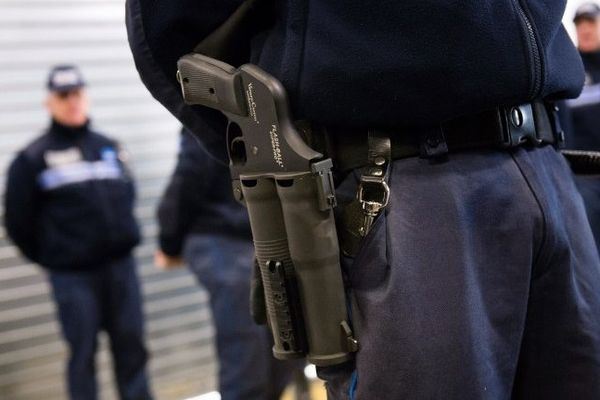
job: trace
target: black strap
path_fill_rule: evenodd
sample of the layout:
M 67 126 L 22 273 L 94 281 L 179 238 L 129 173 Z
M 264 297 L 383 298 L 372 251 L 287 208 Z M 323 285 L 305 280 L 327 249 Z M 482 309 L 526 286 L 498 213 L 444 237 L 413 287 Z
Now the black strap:
M 387 205 L 389 200 L 390 192 L 388 184 L 387 184 L 391 162 L 391 140 L 387 135 L 379 131 L 370 131 L 368 134 L 368 165 L 363 169 L 359 184 L 356 200 L 361 204 L 362 213 L 364 218 L 361 226 L 359 232 L 362 237 L 366 236 L 370 230 L 373 223 L 378 215 Z
M 479 148 L 493 148 L 506 149 L 529 144 L 537 146 L 549 144 L 557 144 L 564 140 L 553 106 L 540 101 L 512 107 L 499 107 L 474 115 L 457 118 L 432 129 L 398 132 L 391 131 L 387 133 L 391 140 L 391 159 L 398 159 L 418 156 L 423 157 L 440 157 L 448 153 Z M 367 150 L 369 146 L 367 132 L 363 130 L 340 128 L 327 128 L 328 144 L 326 151 L 334 161 L 337 170 L 346 171 L 369 165 Z
M 342 252 L 349 257 L 356 255 L 363 239 L 367 235 L 376 219 L 388 204 L 390 193 L 388 182 L 391 163 L 391 141 L 388 135 L 379 131 L 368 131 L 368 146 L 365 153 L 369 163 L 363 168 L 354 201 L 341 205 L 339 233 Z
M 578 175 L 600 175 L 600 152 L 584 150 L 562 150 L 561 152 L 569 163 L 573 172 Z

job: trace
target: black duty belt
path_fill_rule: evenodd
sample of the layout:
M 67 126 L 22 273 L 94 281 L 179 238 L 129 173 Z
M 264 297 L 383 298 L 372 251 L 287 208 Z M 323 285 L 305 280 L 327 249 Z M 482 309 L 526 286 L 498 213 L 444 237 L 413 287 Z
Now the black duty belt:
M 538 146 L 549 144 L 558 145 L 565 140 L 556 113 L 557 109 L 551 104 L 539 101 L 511 107 L 499 107 L 474 115 L 457 118 L 430 129 L 408 130 L 401 133 L 392 131 L 388 132 L 391 142 L 391 159 L 398 159 L 418 156 L 428 158 L 440 157 L 450 152 L 481 148 L 491 148 L 508 149 L 527 144 Z M 309 135 L 309 141 L 317 150 L 326 152 L 334 161 L 339 171 L 346 171 L 368 165 L 368 136 L 366 130 L 328 127 L 325 135 L 321 133 Z
M 316 150 L 325 154 L 332 159 L 336 170 L 342 172 L 359 169 L 361 174 L 355 199 L 340 205 L 338 214 L 339 232 L 341 249 L 345 255 L 352 256 L 356 254 L 364 237 L 368 234 L 376 219 L 387 206 L 390 192 L 387 180 L 391 160 L 418 156 L 435 160 L 442 160 L 448 153 L 473 149 L 489 148 L 508 149 L 527 144 L 534 146 L 553 144 L 557 145 L 564 141 L 564 135 L 558 121 L 556 108 L 548 103 L 537 101 L 531 103 L 510 107 L 499 107 L 474 115 L 461 117 L 428 129 L 383 131 L 375 129 L 371 130 L 364 130 L 341 128 L 316 129 L 308 124 L 297 123 L 298 130 L 304 133 L 309 145 Z

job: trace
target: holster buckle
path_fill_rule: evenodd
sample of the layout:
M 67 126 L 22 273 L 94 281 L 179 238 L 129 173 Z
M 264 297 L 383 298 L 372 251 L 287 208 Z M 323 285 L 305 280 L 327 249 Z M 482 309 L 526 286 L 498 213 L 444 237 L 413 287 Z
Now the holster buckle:
M 378 205 L 380 209 L 386 207 L 389 201 L 390 191 L 389 187 L 385 180 L 381 179 L 373 179 L 370 177 L 363 177 L 360 182 L 357 193 L 357 198 L 360 203 L 363 204 L 363 208 L 370 208 L 375 206 L 370 206 L 371 204 Z
M 361 236 L 366 236 L 379 212 L 388 205 L 390 194 L 390 190 L 386 181 L 381 178 L 375 178 L 368 176 L 363 176 L 360 181 L 357 193 L 357 199 L 361 206 L 364 216 L 363 225 L 358 229 Z

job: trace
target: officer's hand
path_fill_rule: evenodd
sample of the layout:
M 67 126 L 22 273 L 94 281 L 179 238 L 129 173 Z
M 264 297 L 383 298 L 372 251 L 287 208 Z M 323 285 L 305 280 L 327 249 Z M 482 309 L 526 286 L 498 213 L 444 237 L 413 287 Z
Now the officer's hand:
M 182 257 L 175 257 L 167 255 L 161 251 L 157 250 L 154 257 L 154 262 L 156 266 L 160 269 L 169 270 L 167 269 L 181 268 L 184 264 Z

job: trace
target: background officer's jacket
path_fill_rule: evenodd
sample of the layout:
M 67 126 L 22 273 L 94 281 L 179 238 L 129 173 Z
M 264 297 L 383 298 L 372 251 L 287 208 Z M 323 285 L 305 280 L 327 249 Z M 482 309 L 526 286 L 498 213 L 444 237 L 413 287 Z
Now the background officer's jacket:
M 584 89 L 578 98 L 565 101 L 561 109 L 561 116 L 567 140 L 566 144 L 568 149 L 600 151 L 600 51 L 592 53 L 581 53 L 585 68 L 586 78 Z M 596 241 L 596 245 L 600 250 L 600 175 L 580 175 L 575 177 L 578 188 L 585 202 L 586 209 Z
M 246 210 L 233 197 L 229 169 L 209 156 L 196 139 L 188 132 L 183 130 L 181 136 L 180 150 L 176 167 L 160 203 L 158 211 L 158 218 L 160 229 L 159 239 L 162 251 L 171 256 L 178 256 L 182 254 L 182 249 L 186 236 L 190 234 L 207 234 L 216 235 L 220 234 L 230 237 L 237 237 L 251 239 L 250 226 Z
M 567 121 L 567 144 L 569 148 L 584 150 L 589 150 L 600 151 L 600 51 L 590 53 L 580 53 L 584 63 L 586 75 L 585 85 L 581 94 L 578 98 L 566 102 L 568 117 L 571 121 Z
M 8 235 L 28 258 L 50 269 L 63 270 L 80 270 L 93 268 L 128 254 L 140 239 L 138 227 L 133 215 L 134 189 L 133 183 L 119 155 L 119 149 L 115 142 L 89 129 L 88 125 L 77 129 L 72 129 L 53 122 L 48 132 L 37 139 L 18 154 L 9 169 L 5 199 L 5 223 Z
M 258 0 L 267 6 L 250 17 L 242 32 L 208 54 L 236 66 L 251 61 L 279 79 L 288 91 L 294 117 L 327 126 L 346 126 L 372 128 L 419 128 L 435 126 L 444 121 L 497 106 L 520 104 L 536 98 L 557 98 L 576 97 L 581 89 L 584 75 L 580 58 L 561 22 L 566 2 L 562 0 L 511 0 L 481 1 L 413 0 L 376 2 L 360 0 L 335 1 L 327 0 L 284 0 L 271 2 Z M 244 0 L 127 0 L 127 19 L 129 40 L 140 75 L 153 95 L 199 137 L 211 151 L 225 152 L 222 116 L 213 110 L 184 106 L 176 76 L 176 63 L 180 57 L 190 52 L 229 18 L 242 3 L 252 3 Z

